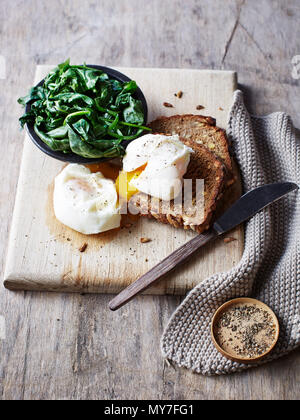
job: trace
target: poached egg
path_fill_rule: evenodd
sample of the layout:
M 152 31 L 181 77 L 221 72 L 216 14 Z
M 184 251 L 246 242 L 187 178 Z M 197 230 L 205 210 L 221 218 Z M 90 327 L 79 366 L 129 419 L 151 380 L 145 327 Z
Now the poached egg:
M 124 198 L 128 201 L 132 196 L 138 192 L 142 192 L 157 198 L 168 201 L 173 199 L 179 195 L 182 190 L 182 179 L 187 170 L 188 165 L 190 161 L 190 154 L 194 151 L 181 142 L 178 135 L 147 134 L 134 140 L 127 146 L 126 153 L 123 159 L 123 168 L 116 182 L 117 189 L 120 196 Z
M 118 199 L 115 183 L 110 179 L 106 179 L 101 172 L 92 173 L 90 169 L 82 165 L 76 164 L 68 164 L 55 179 L 53 200 L 55 216 L 63 224 L 83 234 L 95 234 L 120 227 L 121 217 L 119 212 Z

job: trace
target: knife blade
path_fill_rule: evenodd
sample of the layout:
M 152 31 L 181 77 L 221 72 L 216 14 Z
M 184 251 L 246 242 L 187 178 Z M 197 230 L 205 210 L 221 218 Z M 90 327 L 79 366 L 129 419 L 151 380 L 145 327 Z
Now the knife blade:
M 281 183 L 268 184 L 254 189 L 241 196 L 213 225 L 214 228 L 220 235 L 230 230 L 241 223 L 247 220 L 266 207 L 270 204 L 278 200 L 290 192 L 298 188 L 296 184 L 289 182 Z
M 213 225 L 211 229 L 204 233 L 197 236 L 183 245 L 163 260 L 142 276 L 122 291 L 113 299 L 109 303 L 109 307 L 112 311 L 118 309 L 130 301 L 138 294 L 145 290 L 175 268 L 187 261 L 199 248 L 242 223 L 249 219 L 264 208 L 283 197 L 290 192 L 298 189 L 298 185 L 291 182 L 285 182 L 283 183 L 268 184 L 254 189 L 241 196 Z

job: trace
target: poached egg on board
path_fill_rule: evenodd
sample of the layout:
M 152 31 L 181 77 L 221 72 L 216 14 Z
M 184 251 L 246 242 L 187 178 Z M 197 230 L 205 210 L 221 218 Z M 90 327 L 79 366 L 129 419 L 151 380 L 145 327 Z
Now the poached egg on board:
M 182 179 L 187 170 L 188 165 L 190 161 L 190 154 L 194 151 L 182 143 L 177 135 L 147 134 L 133 141 L 127 146 L 126 153 L 123 159 L 123 168 L 116 182 L 117 190 L 120 196 L 128 201 L 135 193 L 142 192 L 160 199 L 168 201 L 177 197 L 182 190 Z
M 92 173 L 89 168 L 78 164 L 68 164 L 55 179 L 53 201 L 55 215 L 58 220 L 65 225 L 83 234 L 94 234 L 106 231 L 120 227 L 121 217 L 118 204 L 118 197 L 115 184 L 112 180 L 104 177 L 101 172 Z

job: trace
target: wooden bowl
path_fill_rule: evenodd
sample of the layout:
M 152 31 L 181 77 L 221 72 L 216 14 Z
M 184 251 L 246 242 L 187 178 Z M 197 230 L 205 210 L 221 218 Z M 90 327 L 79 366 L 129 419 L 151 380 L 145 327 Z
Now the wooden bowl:
M 277 317 L 274 313 L 267 305 L 260 301 L 252 298 L 242 297 L 243 298 L 238 298 L 228 301 L 218 308 L 213 317 L 211 325 L 211 334 L 212 340 L 215 346 L 219 352 L 227 358 L 233 361 L 245 363 L 250 363 L 255 362 L 261 359 L 271 352 L 275 346 L 278 340 L 279 334 L 279 325 Z M 267 350 L 260 354 L 252 357 L 247 357 L 241 356 L 227 345 L 226 347 L 224 343 L 221 343 L 217 336 L 217 331 L 223 327 L 217 324 L 221 316 L 228 312 L 231 308 L 239 305 L 244 306 L 252 306 L 254 305 L 258 308 L 266 311 L 271 318 L 274 325 L 275 332 L 271 343 L 268 347 Z M 235 342 L 234 336 L 230 336 L 231 346 L 238 345 L 238 338 Z M 224 327 L 222 331 L 226 331 Z

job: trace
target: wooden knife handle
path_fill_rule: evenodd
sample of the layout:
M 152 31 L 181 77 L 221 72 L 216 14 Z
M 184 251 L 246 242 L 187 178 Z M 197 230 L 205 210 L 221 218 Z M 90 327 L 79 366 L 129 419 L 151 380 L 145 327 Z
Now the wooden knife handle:
M 163 260 L 142 276 L 118 294 L 115 298 L 110 301 L 109 306 L 110 310 L 115 310 L 126 304 L 128 302 L 135 296 L 143 291 L 160 279 L 169 272 L 183 263 L 197 251 L 201 247 L 218 236 L 217 232 L 212 229 L 197 236 L 179 248 Z

